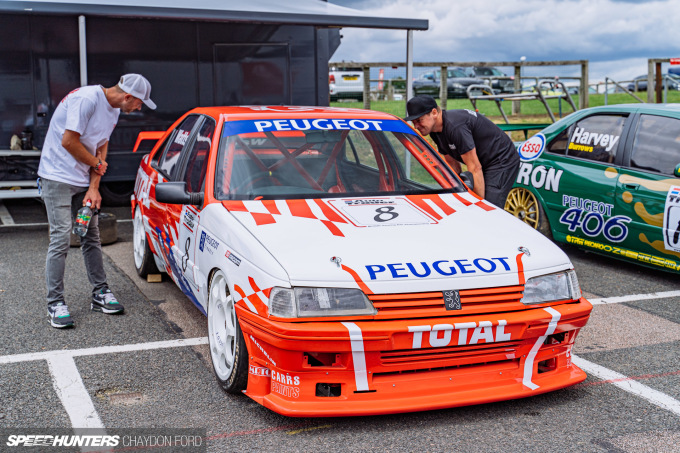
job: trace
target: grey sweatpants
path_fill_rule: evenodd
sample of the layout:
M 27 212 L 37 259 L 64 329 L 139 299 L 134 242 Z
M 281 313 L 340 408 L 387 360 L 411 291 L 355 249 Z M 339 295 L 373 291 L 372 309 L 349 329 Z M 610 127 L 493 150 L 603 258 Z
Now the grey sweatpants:
M 55 302 L 64 302 L 64 283 L 65 263 L 70 244 L 70 235 L 75 215 L 82 205 L 83 198 L 88 188 L 75 186 L 57 181 L 41 178 L 42 190 L 42 197 L 45 204 L 50 230 L 50 241 L 45 265 L 48 304 Z M 81 239 L 81 248 L 89 281 L 93 288 L 93 293 L 103 289 L 107 288 L 98 224 L 98 215 L 93 215 L 86 236 Z

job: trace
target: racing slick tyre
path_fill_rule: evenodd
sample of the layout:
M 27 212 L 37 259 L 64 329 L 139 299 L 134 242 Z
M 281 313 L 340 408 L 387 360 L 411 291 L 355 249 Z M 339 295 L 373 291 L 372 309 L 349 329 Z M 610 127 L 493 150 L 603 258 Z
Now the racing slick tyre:
M 246 388 L 248 377 L 248 352 L 235 311 L 234 300 L 230 293 L 225 275 L 219 270 L 212 275 L 209 285 L 208 306 L 207 310 L 209 347 L 215 376 L 222 389 L 229 393 L 237 394 Z
M 516 187 L 511 189 L 505 203 L 504 209 L 533 228 L 537 230 L 549 238 L 552 238 L 549 222 L 544 210 L 534 194 L 530 190 L 520 187 Z
M 136 207 L 133 222 L 133 251 L 135 267 L 137 272 L 140 277 L 145 278 L 150 274 L 155 274 L 159 273 L 152 253 L 149 247 L 143 222 L 143 218 L 139 207 Z

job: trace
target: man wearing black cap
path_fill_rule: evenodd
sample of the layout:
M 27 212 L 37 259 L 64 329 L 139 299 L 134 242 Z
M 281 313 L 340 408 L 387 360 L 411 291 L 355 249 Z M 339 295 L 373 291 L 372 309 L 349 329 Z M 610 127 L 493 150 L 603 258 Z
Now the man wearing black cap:
M 50 241 L 46 261 L 46 279 L 49 323 L 56 328 L 73 327 L 73 322 L 64 298 L 64 282 L 65 264 L 74 214 L 89 201 L 93 210 L 99 209 L 102 202 L 98 185 L 108 166 L 106 160 L 110 136 L 117 123 L 120 112 L 129 113 L 140 110 L 143 103 L 153 110 L 157 107 L 150 98 L 151 86 L 148 80 L 139 74 L 125 74 L 115 86 L 105 87 L 100 85 L 84 86 L 69 93 L 58 105 L 51 119 L 43 146 L 38 172 L 41 189 L 50 228 Z M 93 289 L 91 304 L 92 310 L 110 314 L 122 313 L 124 309 L 108 287 L 103 261 L 98 225 L 98 217 L 95 211 L 86 234 L 81 240 L 81 248 L 88 277 Z
M 433 97 L 426 95 L 417 95 L 407 102 L 407 117 L 403 120 L 411 121 L 416 129 L 424 136 L 429 134 L 437 146 L 438 150 L 457 173 L 461 172 L 461 163 L 465 164 L 473 176 L 474 184 L 473 190 L 476 194 L 503 209 L 508 194 L 519 172 L 519 156 L 511 139 L 497 126 L 483 115 L 471 110 L 441 110 Z

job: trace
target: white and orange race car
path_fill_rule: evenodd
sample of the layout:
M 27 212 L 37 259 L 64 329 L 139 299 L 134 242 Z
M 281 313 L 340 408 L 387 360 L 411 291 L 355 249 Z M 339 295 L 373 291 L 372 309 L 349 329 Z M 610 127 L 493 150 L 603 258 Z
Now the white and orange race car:
M 157 144 L 140 166 L 132 200 L 135 265 L 140 276 L 164 270 L 208 319 L 211 358 L 218 383 L 229 393 L 241 392 L 272 410 L 290 416 L 347 416 L 427 410 L 519 398 L 559 389 L 583 381 L 587 375 L 570 361 L 576 335 L 588 320 L 592 306 L 582 295 L 569 257 L 540 233 L 472 193 L 418 133 L 402 120 L 388 114 L 364 110 L 309 107 L 252 107 L 198 108 L 186 113 L 166 132 L 143 132 L 138 140 L 157 139 Z

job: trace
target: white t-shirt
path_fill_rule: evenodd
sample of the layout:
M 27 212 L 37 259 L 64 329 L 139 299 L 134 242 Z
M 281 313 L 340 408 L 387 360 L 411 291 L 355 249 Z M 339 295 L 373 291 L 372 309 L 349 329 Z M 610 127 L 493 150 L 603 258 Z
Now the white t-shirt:
M 70 130 L 80 134 L 80 141 L 91 154 L 95 155 L 97 149 L 108 141 L 119 117 L 120 109 L 111 107 L 105 95 L 101 85 L 82 87 L 71 92 L 58 105 L 51 120 L 42 150 L 38 173 L 40 177 L 82 187 L 88 187 L 90 183 L 90 166 L 75 159 L 61 144 L 65 130 Z

